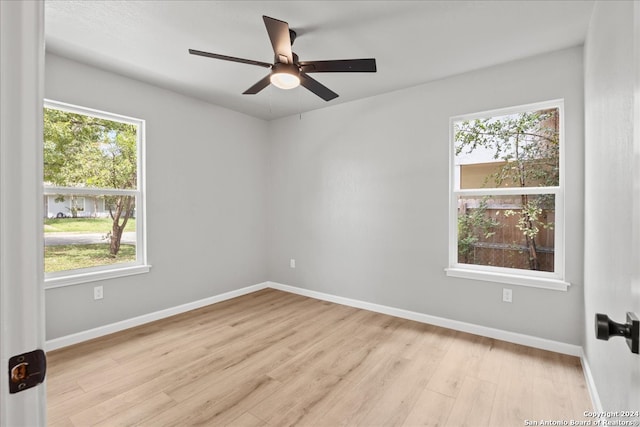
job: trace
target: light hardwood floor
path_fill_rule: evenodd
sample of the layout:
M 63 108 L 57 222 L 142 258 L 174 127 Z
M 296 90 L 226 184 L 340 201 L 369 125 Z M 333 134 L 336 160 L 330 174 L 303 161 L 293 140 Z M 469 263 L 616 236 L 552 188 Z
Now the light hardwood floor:
M 160 426 L 283 426 L 394 425 L 463 426 L 525 426 L 525 420 L 581 420 L 584 410 L 592 410 L 579 358 L 544 351 L 273 290 L 267 289 L 180 315 L 48 353 L 48 422 L 50 426 L 131 425 Z

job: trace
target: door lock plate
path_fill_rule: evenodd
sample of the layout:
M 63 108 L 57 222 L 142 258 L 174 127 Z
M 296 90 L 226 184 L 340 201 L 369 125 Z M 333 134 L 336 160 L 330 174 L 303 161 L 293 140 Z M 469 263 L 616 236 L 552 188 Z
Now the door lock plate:
M 45 378 L 46 370 L 46 356 L 44 350 L 39 349 L 9 358 L 9 391 L 13 394 L 33 387 L 43 382 Z
M 632 312 L 627 312 L 626 317 L 627 324 L 630 330 L 630 336 L 626 337 L 627 343 L 632 352 L 636 354 L 640 354 L 640 321 L 636 315 Z

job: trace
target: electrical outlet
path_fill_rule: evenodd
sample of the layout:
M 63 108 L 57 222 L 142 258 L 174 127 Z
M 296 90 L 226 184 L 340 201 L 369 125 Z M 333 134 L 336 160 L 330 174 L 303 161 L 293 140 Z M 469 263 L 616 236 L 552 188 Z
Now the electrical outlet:
M 104 299 L 103 298 L 103 286 L 95 286 L 94 289 L 94 300 Z
M 503 302 L 507 302 L 510 303 L 512 302 L 512 289 L 507 288 L 503 288 L 503 299 L 502 297 Z
M 296 267 L 296 263 L 295 259 L 290 259 L 290 268 L 295 269 Z

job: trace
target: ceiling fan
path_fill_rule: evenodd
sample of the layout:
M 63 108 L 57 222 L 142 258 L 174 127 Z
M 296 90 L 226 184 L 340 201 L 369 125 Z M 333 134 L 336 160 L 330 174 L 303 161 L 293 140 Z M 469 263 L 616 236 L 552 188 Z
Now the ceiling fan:
M 274 51 L 274 64 L 269 63 L 189 49 L 189 54 L 259 66 L 272 69 L 270 73 L 248 89 L 242 94 L 256 94 L 271 84 L 282 89 L 291 89 L 301 85 L 326 101 L 335 99 L 339 95 L 308 75 L 310 73 L 339 72 L 376 72 L 376 63 L 374 58 L 362 59 L 331 60 L 317 61 L 299 61 L 298 56 L 292 52 L 292 46 L 296 36 L 296 32 L 290 29 L 288 23 L 266 16 L 262 16 Z

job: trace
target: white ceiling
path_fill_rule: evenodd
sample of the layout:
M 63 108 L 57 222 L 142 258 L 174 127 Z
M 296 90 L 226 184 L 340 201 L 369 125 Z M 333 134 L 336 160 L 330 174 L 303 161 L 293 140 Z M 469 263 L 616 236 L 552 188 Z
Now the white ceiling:
M 231 1 L 83 1 L 45 0 L 46 49 L 51 52 L 195 97 L 259 118 L 272 119 L 413 86 L 433 80 L 508 61 L 583 44 L 593 6 L 591 1 Z M 376 57 L 378 73 L 321 73 L 312 76 L 341 96 L 327 103 L 302 87 L 287 91 L 270 86 L 256 95 L 241 95 L 244 91 L 267 74 L 270 70 L 261 67 L 189 55 L 188 48 L 272 63 L 273 53 L 262 18 L 262 14 L 285 21 L 299 34 L 292 49 L 303 60 L 350 59 Z

